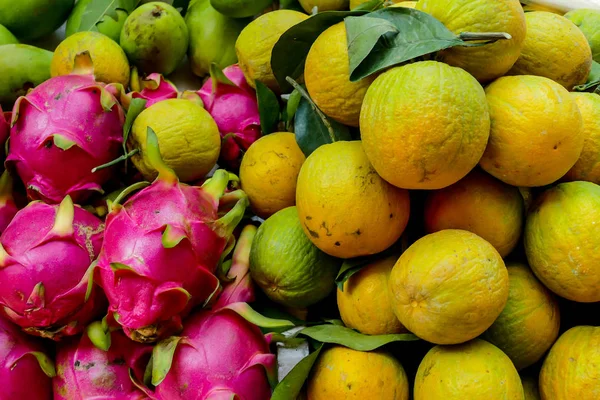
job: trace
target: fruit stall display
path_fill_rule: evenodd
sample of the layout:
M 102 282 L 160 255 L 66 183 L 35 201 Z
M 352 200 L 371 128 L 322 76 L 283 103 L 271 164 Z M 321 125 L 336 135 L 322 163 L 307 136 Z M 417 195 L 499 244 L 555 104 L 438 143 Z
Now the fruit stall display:
M 4 148 L 0 185 L 0 399 L 235 400 L 365 400 L 600 400 L 600 0 L 433 0 L 171 0 L 0 0 L 0 140 Z

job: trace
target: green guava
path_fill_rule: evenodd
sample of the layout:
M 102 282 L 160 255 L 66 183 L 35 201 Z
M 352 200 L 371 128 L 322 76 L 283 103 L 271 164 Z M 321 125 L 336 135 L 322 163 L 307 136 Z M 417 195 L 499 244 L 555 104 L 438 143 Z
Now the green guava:
M 146 73 L 158 72 L 164 75 L 172 73 L 179 65 L 187 52 L 189 40 L 187 27 L 184 19 L 178 11 L 169 4 L 162 2 L 150 2 L 139 7 L 132 12 L 126 20 L 120 35 L 120 43 L 130 62 Z
M 251 17 L 260 13 L 272 4 L 272 0 L 209 0 L 213 8 L 224 15 L 235 18 L 244 18 Z
M 0 25 L 0 45 L 11 44 L 15 44 L 19 43 L 18 39 L 5 27 L 2 25 Z
M 119 43 L 121 30 L 128 16 L 128 11 L 122 8 L 118 8 L 112 13 L 106 14 L 101 21 L 95 24 L 95 30 L 109 37 L 116 42 Z M 82 19 L 86 10 L 94 0 L 78 0 L 67 21 L 65 33 L 67 37 L 79 31 L 87 30 L 91 30 L 92 27 L 88 26 L 82 26 Z
M 316 303 L 325 298 L 335 288 L 335 279 L 343 261 L 328 255 L 317 248 L 306 236 L 302 228 L 296 207 L 292 206 L 279 211 L 271 216 L 259 227 L 250 252 L 250 273 L 253 280 L 271 300 L 284 306 L 298 308 L 307 307 Z
M 199 76 L 208 75 L 211 63 L 215 63 L 220 70 L 237 62 L 237 56 L 235 50 L 235 43 L 241 31 L 252 20 L 230 18 L 218 12 L 212 7 L 209 0 L 192 0 L 185 17 L 190 37 L 188 55 L 193 73 Z

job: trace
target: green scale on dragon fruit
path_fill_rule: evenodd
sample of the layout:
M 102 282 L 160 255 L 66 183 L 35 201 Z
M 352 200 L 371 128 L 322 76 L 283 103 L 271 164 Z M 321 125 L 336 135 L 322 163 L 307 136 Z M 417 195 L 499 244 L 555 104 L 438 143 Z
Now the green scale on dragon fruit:
M 92 169 L 113 160 L 119 156 L 123 136 L 124 112 L 111 92 L 112 87 L 96 82 L 93 76 L 88 54 L 84 53 L 76 59 L 75 74 L 54 77 L 39 85 L 26 95 L 17 99 L 12 112 L 9 149 L 6 166 L 15 169 L 27 189 L 28 196 L 32 199 L 54 204 L 59 202 L 68 194 L 75 203 L 80 203 L 94 192 L 102 192 L 102 185 L 108 181 L 114 171 L 111 167 L 93 173 Z
M 52 400 L 51 378 L 55 376 L 55 368 L 51 359 L 45 354 L 42 344 L 38 339 L 27 335 L 20 331 L 19 328 L 4 318 L 0 317 L 0 398 L 4 399 L 43 400 Z
M 231 84 L 216 82 L 215 77 L 209 78 L 197 93 L 203 102 L 205 108 L 211 115 L 217 124 L 222 140 L 221 151 L 218 163 L 231 170 L 238 170 L 243 156 L 252 143 L 259 139 L 261 134 L 260 118 L 256 94 L 254 90 L 247 82 L 240 67 L 236 64 L 223 69 L 223 73 L 229 80 Z
M 110 349 L 100 349 L 94 346 L 87 332 L 79 338 L 71 338 L 58 344 L 56 359 L 57 376 L 53 380 L 54 400 L 76 400 L 99 399 L 128 400 L 139 400 L 148 399 L 147 395 L 136 386 L 136 381 L 142 381 L 145 370 L 152 351 L 152 346 L 130 341 L 121 330 L 116 330 L 109 333 L 111 340 Z M 93 335 L 101 323 L 95 322 L 88 327 L 88 332 Z
M 109 300 L 109 311 L 130 338 L 140 342 L 152 342 L 181 330 L 181 319 L 195 307 L 207 305 L 221 290 L 219 280 L 215 275 L 221 260 L 234 246 L 233 231 L 243 217 L 248 201 L 244 191 L 236 190 L 225 193 L 229 183 L 239 179 L 225 170 L 218 170 L 200 187 L 186 185 L 179 182 L 173 171 L 166 166 L 161 158 L 156 134 L 148 127 L 147 144 L 148 156 L 159 175 L 153 183 L 133 195 L 121 206 L 120 201 L 132 191 L 139 188 L 140 183 L 125 191 L 115 201 L 107 218 L 104 242 L 98 261 L 96 275 Z
M 249 274 L 249 257 L 251 244 L 256 233 L 256 226 L 248 225 L 242 231 L 233 255 L 231 268 L 228 273 L 229 282 L 215 304 L 211 309 L 198 311 L 185 320 L 183 331 L 180 336 L 171 337 L 162 341 L 154 348 L 152 358 L 152 382 L 154 390 L 147 390 L 152 399 L 221 400 L 241 399 L 248 400 L 268 400 L 271 396 L 271 386 L 276 378 L 276 357 L 269 351 L 270 335 L 264 336 L 258 327 L 248 322 L 242 315 L 250 310 L 246 302 L 254 301 L 254 287 Z
M 93 284 L 91 265 L 101 247 L 104 226 L 101 220 L 79 206 L 75 206 L 68 195 L 59 205 L 48 205 L 36 200 L 19 211 L 0 237 L 0 295 L 0 311 L 28 333 L 56 340 L 80 333 L 88 322 L 106 310 L 106 300 L 100 289 Z

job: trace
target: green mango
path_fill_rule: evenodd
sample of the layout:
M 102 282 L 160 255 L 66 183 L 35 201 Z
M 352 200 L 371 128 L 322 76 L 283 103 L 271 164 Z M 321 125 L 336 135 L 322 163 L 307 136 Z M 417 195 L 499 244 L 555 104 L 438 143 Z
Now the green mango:
M 237 62 L 237 56 L 235 50 L 235 43 L 241 31 L 252 20 L 248 19 L 235 19 L 221 14 L 212 7 L 210 0 L 192 0 L 186 14 L 186 22 L 190 36 L 188 55 L 193 73 L 198 76 L 204 76 L 208 74 L 212 62 L 216 63 L 218 67 L 222 69 Z
M 116 9 L 114 15 L 110 14 L 105 16 L 102 21 L 96 24 L 94 29 L 87 26 L 81 26 L 83 14 L 86 10 L 93 0 L 78 0 L 67 21 L 65 33 L 67 37 L 79 31 L 92 30 L 96 30 L 101 33 L 109 37 L 119 44 L 120 34 L 123 26 L 129 14 L 127 10 L 121 9 Z
M 22 44 L 7 44 L 0 47 L 0 71 L 2 71 L 2 79 L 0 79 L 0 104 L 6 109 L 10 110 L 15 100 L 20 96 L 26 94 L 28 89 L 36 86 L 50 78 L 50 64 L 54 53 L 33 46 Z
M 570 20 L 576 25 L 577 25 L 584 34 L 589 43 L 592 50 L 592 56 L 594 61 L 600 63 L 600 10 L 588 9 L 578 9 L 569 12 L 563 16 Z
M 0 25 L 0 45 L 10 44 L 14 44 L 19 43 L 18 39 L 5 27 L 2 25 Z
M 260 13 L 272 4 L 272 0 L 210 0 L 212 7 L 219 12 L 229 17 L 236 18 L 245 18 L 253 16 Z
M 0 23 L 12 32 L 20 41 L 31 41 L 41 38 L 50 34 L 63 24 L 67 18 L 74 4 L 74 0 L 0 0 Z

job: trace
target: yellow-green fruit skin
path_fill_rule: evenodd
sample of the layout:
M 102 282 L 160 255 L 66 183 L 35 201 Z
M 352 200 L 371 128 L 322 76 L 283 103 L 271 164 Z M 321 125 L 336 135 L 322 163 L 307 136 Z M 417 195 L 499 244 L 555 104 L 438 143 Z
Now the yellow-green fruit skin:
M 517 371 L 508 357 L 500 349 L 480 338 L 463 344 L 452 346 L 436 346 L 429 351 L 420 364 L 415 378 L 414 395 L 414 400 L 524 400 L 524 393 L 520 378 Z
M 484 90 L 474 78 L 462 69 L 433 61 L 424 61 L 393 68 L 379 76 L 368 89 L 360 112 L 360 127 L 364 149 L 378 174 L 393 185 L 407 189 L 438 189 L 451 185 L 466 176 L 477 164 L 485 149 L 490 131 L 490 119 Z
M 394 311 L 399 320 L 408 330 L 426 341 L 438 344 L 456 344 L 465 342 L 478 336 L 491 326 L 503 309 L 508 299 L 508 273 L 504 263 L 498 252 L 487 241 L 468 231 L 447 229 L 425 236 L 414 243 L 404 252 L 394 267 L 389 280 Z
M 522 377 L 522 383 L 524 391 L 524 396 L 525 394 L 524 400 L 541 400 L 539 392 L 538 379 L 538 375 L 534 376 L 530 376 Z
M 13 102 L 20 96 L 27 94 L 27 90 L 42 83 L 50 78 L 50 69 L 53 53 L 36 47 L 24 44 L 7 44 L 0 47 L 0 69 L 2 77 L 0 80 L 0 103 L 7 110 L 12 109 Z
M 583 148 L 579 159 L 563 178 L 563 180 L 570 181 L 587 181 L 600 184 L 600 95 L 593 93 L 584 93 L 572 92 L 571 95 L 574 99 L 581 113 L 583 122 L 582 133 L 584 140 Z
M 303 9 L 308 13 L 312 13 L 313 7 L 317 7 L 318 12 L 329 11 L 343 11 L 349 9 L 349 0 L 298 0 Z
M 2 25 L 0 25 L 0 45 L 11 44 L 15 44 L 19 43 L 18 39 L 5 27 Z
M 591 70 L 592 62 L 592 51 L 583 32 L 574 24 L 566 18 L 551 12 L 540 11 L 526 12 L 527 34 L 520 57 L 508 73 L 510 75 L 534 75 L 546 77 L 564 86 L 567 90 L 571 90 L 573 86 L 585 83 Z
M 120 44 L 131 62 L 147 74 L 157 72 L 166 75 L 170 74 L 177 68 L 187 52 L 189 41 L 189 34 L 185 21 L 179 12 L 169 4 L 162 2 L 152 2 L 143 5 L 134 10 L 128 17 L 124 24 L 120 37 Z
M 509 295 L 508 300 L 501 314 L 484 335 L 485 339 L 498 347 L 508 355 L 518 370 L 528 367 L 538 361 L 552 345 L 558 337 L 560 325 L 560 312 L 558 304 L 552 293 L 539 282 L 529 268 L 522 264 L 510 264 L 506 266 L 509 274 Z
M 440 21 L 450 30 L 457 35 L 463 32 L 505 32 L 511 35 L 511 40 L 501 40 L 478 47 L 454 47 L 450 49 L 441 51 L 438 56 L 439 60 L 454 66 L 463 68 L 482 82 L 488 82 L 505 74 L 513 65 L 519 57 L 526 35 L 526 25 L 524 12 L 518 0 L 420 0 L 415 8 L 430 14 Z
M 600 63 L 600 10 L 594 9 L 575 9 L 565 14 L 564 17 L 570 20 L 583 32 L 591 47 L 593 60 Z
M 589 182 L 578 181 L 559 184 L 543 193 L 537 200 L 527 218 L 524 237 L 524 243 L 528 261 L 533 271 L 545 286 L 560 296 L 578 302 L 600 302 L 600 238 L 600 186 Z
M 313 368 L 307 386 L 307 400 L 357 400 L 374 399 L 409 400 L 409 385 L 407 375 L 401 363 L 388 353 L 380 351 L 363 352 L 340 346 L 335 346 L 323 351 Z
M 192 0 L 189 6 L 185 19 L 189 32 L 189 42 L 188 55 L 193 73 L 198 76 L 204 76 L 209 74 L 211 63 L 216 63 L 219 68 L 223 69 L 237 62 L 237 56 L 235 52 L 235 43 L 240 33 L 248 23 L 250 19 L 238 19 L 225 16 L 214 9 L 211 5 L 210 0 Z
M 600 399 L 600 327 L 586 326 L 576 326 L 563 333 L 551 349 L 543 364 L 540 374 L 539 383 L 540 396 L 542 400 L 595 400 Z
M 545 77 L 524 75 L 526 76 L 506 76 L 498 79 L 485 88 L 492 123 L 489 141 L 480 163 L 481 167 L 493 176 L 512 186 L 527 187 L 545 186 L 559 180 L 579 159 L 584 143 L 582 115 L 574 99 L 567 90 L 555 82 Z

